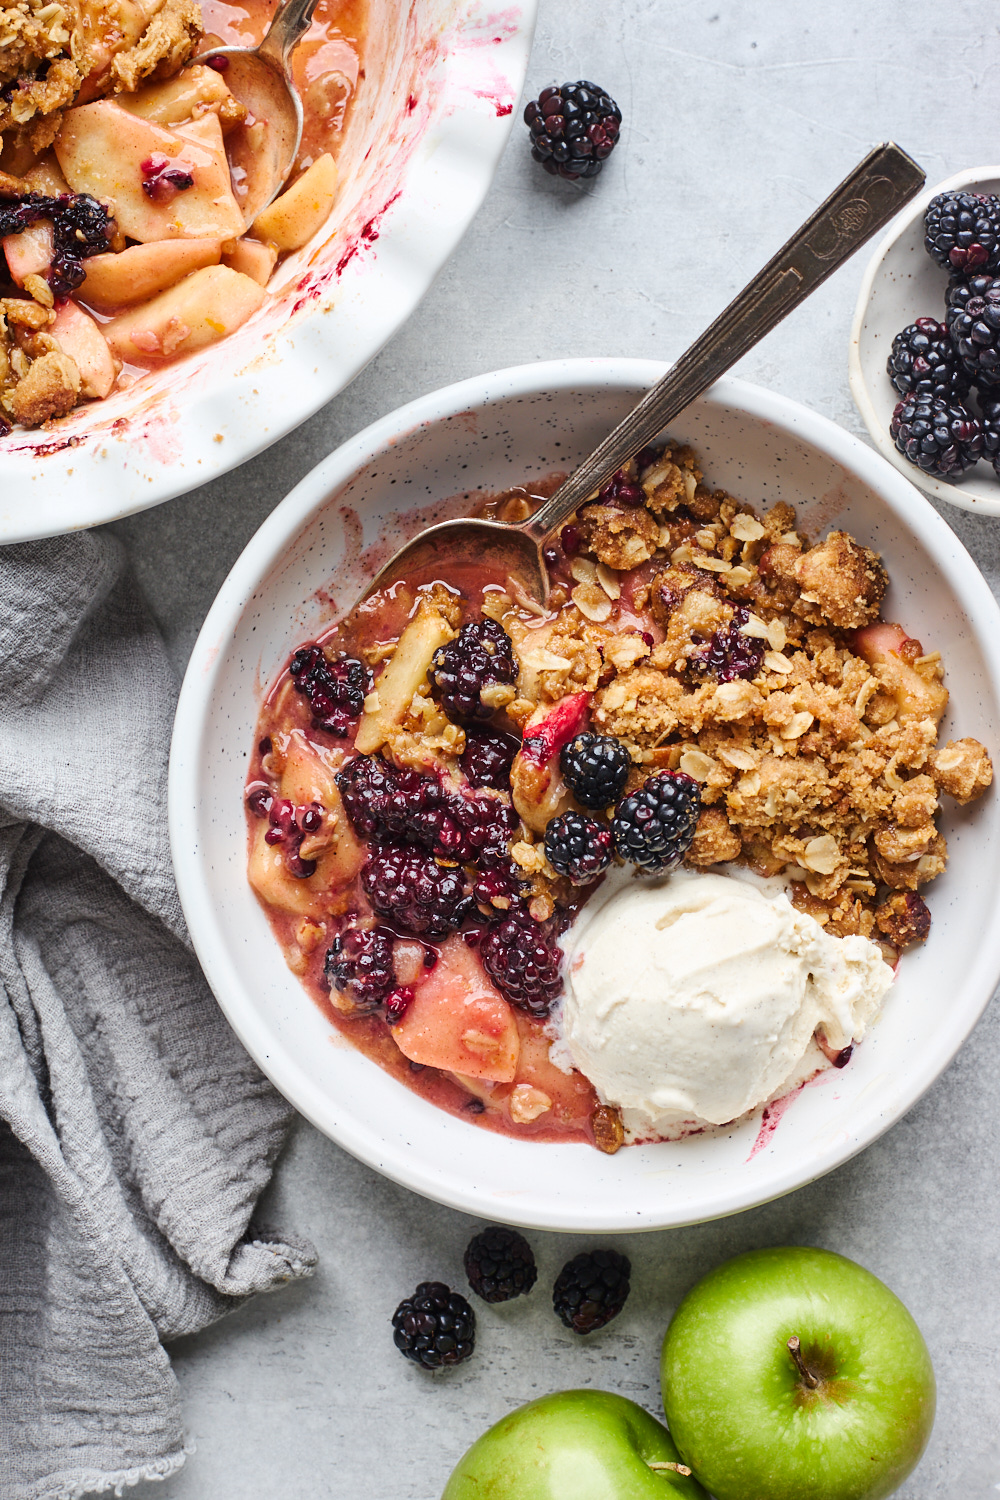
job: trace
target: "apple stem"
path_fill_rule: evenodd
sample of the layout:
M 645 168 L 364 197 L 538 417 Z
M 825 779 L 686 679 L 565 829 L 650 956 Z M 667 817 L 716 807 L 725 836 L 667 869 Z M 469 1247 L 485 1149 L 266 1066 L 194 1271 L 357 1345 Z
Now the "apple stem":
M 650 1469 L 656 1472 L 675 1472 L 685 1477 L 690 1477 L 692 1473 L 691 1469 L 683 1464 L 666 1461 L 657 1461 L 653 1462 L 647 1461 Z
M 803 1381 L 809 1389 L 817 1389 L 821 1381 L 807 1366 L 802 1356 L 800 1340 L 797 1335 L 793 1335 L 787 1342 L 787 1347 L 794 1363 Z

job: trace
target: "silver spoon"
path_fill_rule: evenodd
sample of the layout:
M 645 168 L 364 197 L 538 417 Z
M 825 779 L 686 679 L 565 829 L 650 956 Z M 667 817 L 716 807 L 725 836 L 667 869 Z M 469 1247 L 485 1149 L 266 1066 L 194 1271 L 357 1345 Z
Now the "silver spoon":
M 226 59 L 225 69 L 220 69 L 232 94 L 249 109 L 247 122 L 228 133 L 226 144 L 235 194 L 247 227 L 277 195 L 290 175 L 300 147 L 303 128 L 303 106 L 292 79 L 291 60 L 293 51 L 310 24 L 318 0 L 282 0 L 261 43 L 255 48 L 223 47 L 193 59 L 198 63 L 212 63 L 214 59 Z
M 631 457 L 657 437 L 671 421 L 758 342 L 896 214 L 921 189 L 926 176 L 917 164 L 894 143 L 885 143 L 872 150 L 612 432 L 530 518 L 517 525 L 469 519 L 444 522 L 427 529 L 396 552 L 366 588 L 354 607 L 394 580 L 414 575 L 433 565 L 444 579 L 456 564 L 476 562 L 537 601 L 547 602 L 549 583 L 541 551 L 547 539 Z

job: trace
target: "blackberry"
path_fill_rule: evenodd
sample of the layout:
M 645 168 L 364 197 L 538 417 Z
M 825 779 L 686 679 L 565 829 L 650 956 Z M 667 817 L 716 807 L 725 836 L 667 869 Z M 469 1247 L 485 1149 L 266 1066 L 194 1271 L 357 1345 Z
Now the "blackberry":
M 629 1295 L 631 1266 L 628 1258 L 613 1250 L 598 1250 L 577 1255 L 563 1267 L 553 1287 L 553 1307 L 563 1324 L 578 1334 L 588 1334 L 604 1326 L 620 1313 Z
M 319 646 L 310 643 L 296 651 L 290 662 L 289 671 L 296 690 L 308 700 L 312 713 L 313 726 L 341 738 L 347 737 L 363 710 L 364 699 L 371 687 L 371 675 L 359 660 L 345 656 L 330 660 Z
M 546 856 L 553 869 L 559 874 L 567 877 L 575 884 L 587 884 L 605 872 L 611 863 L 613 855 L 613 841 L 609 826 L 589 816 L 571 811 L 550 821 L 546 826 L 544 842 Z
M 613 505 L 617 504 L 635 508 L 644 504 L 645 494 L 633 472 L 635 465 L 631 463 L 616 471 L 599 491 L 598 499 L 601 503 Z
M 489 914 L 494 916 L 497 910 L 507 910 L 524 905 L 530 893 L 530 886 L 523 878 L 519 868 L 510 856 L 506 844 L 488 846 L 479 853 L 476 863 L 476 874 L 473 892 L 474 901 Z
M 385 843 L 372 847 L 361 875 L 361 884 L 375 912 L 409 933 L 440 939 L 455 930 L 473 910 L 472 898 L 467 894 L 465 877 L 461 869 L 441 866 L 428 851 L 413 846 L 396 843 Z
M 548 931 L 525 911 L 514 909 L 489 927 L 480 944 L 480 956 L 487 974 L 508 1001 L 526 1013 L 539 1017 L 547 1016 L 562 987 L 560 970 L 562 953 Z
M 663 771 L 649 778 L 642 787 L 619 802 L 612 824 L 616 850 L 621 857 L 651 872 L 661 872 L 671 869 L 681 861 L 693 839 L 700 811 L 701 802 L 699 784 L 682 772 Z
M 965 310 L 968 300 L 973 297 L 981 297 L 992 285 L 994 279 L 993 274 L 988 272 L 969 275 L 956 271 L 949 279 L 946 295 L 945 323 L 950 333 L 956 316 Z
M 1000 478 L 1000 393 L 990 396 L 980 392 L 979 403 L 982 419 L 983 450 L 982 457 L 991 463 L 998 478 Z
M 475 1315 L 469 1301 L 440 1282 L 425 1282 L 418 1285 L 414 1294 L 400 1303 L 392 1317 L 394 1343 L 404 1356 L 428 1370 L 457 1365 L 473 1354 L 475 1343 Z
M 549 173 L 573 180 L 597 176 L 618 140 L 622 118 L 620 109 L 611 97 L 597 85 L 583 80 L 543 89 L 537 100 L 528 103 L 523 117 L 532 135 L 532 156 Z
M 708 643 L 691 653 L 687 660 L 689 671 L 712 676 L 722 684 L 738 679 L 753 679 L 761 671 L 767 643 L 759 638 L 746 635 L 741 630 L 750 617 L 746 606 L 738 606 L 728 624 L 713 634 Z
M 336 990 L 344 1002 L 339 1008 L 354 1016 L 370 1014 L 384 1002 L 397 985 L 393 959 L 393 934 L 384 927 L 352 928 L 337 936 L 327 952 L 324 963 L 324 975 L 331 988 Z
M 895 336 L 887 363 L 887 373 L 896 391 L 903 396 L 913 393 L 963 400 L 969 389 L 969 379 L 946 325 L 931 318 L 919 318 Z
M 56 298 L 64 299 L 79 287 L 85 278 L 83 259 L 111 250 L 111 217 L 106 207 L 88 194 L 63 194 L 52 197 L 35 192 L 0 202 L 0 237 L 17 233 L 41 219 L 51 219 L 53 226 L 54 255 L 46 277 Z
M 600 735 L 585 731 L 577 735 L 566 744 L 560 753 L 560 768 L 564 779 L 579 803 L 588 808 L 606 808 L 616 802 L 624 790 L 631 763 L 629 754 L 622 742 L 610 736 Z
M 447 714 L 460 720 L 489 718 L 497 706 L 483 701 L 483 692 L 492 687 L 510 687 L 517 679 L 517 667 L 510 638 L 499 622 L 486 618 L 463 625 L 456 639 L 435 651 L 429 674 L 435 698 Z
M 974 384 L 1000 384 L 1000 278 L 994 278 L 979 294 L 966 299 L 964 306 L 956 310 L 950 325 L 952 339 L 962 359 L 969 377 Z
M 511 767 L 518 748 L 517 742 L 509 736 L 498 733 L 468 732 L 466 740 L 466 747 L 460 759 L 460 766 L 471 785 L 476 788 L 488 787 L 497 790 L 509 791 Z
M 972 272 L 979 268 L 993 270 L 1000 269 L 1000 199 L 993 195 L 983 195 L 961 190 L 938 195 L 930 203 L 925 213 L 925 248 L 934 260 L 945 269 Z
M 537 1279 L 537 1268 L 530 1245 L 518 1231 L 504 1227 L 490 1227 L 475 1236 L 466 1249 L 464 1257 L 465 1270 L 473 1291 L 486 1302 L 492 1304 L 504 1302 L 531 1291 Z
M 440 857 L 468 863 L 476 862 L 484 848 L 506 846 L 519 821 L 509 802 L 498 797 L 447 791 L 438 779 L 409 768 L 396 768 L 379 757 L 357 756 L 336 778 L 348 817 L 361 837 L 391 835 L 424 846 Z
M 983 437 L 979 422 L 965 406 L 933 397 L 911 396 L 899 402 L 894 410 L 890 425 L 890 433 L 898 450 L 919 468 L 952 483 L 982 455 Z

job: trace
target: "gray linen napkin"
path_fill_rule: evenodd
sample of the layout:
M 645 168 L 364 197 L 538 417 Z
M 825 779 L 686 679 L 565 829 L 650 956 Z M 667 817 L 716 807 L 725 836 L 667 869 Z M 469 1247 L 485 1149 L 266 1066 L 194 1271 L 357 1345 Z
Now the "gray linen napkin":
M 252 1227 L 253 1209 L 282 1145 L 292 1112 L 252 1064 L 219 1012 L 189 948 L 171 871 L 166 832 L 166 763 L 176 691 L 161 642 L 127 572 L 119 546 L 108 534 L 85 534 L 0 549 L 0 1495 L 5 1500 L 62 1500 L 170 1474 L 185 1460 L 178 1388 L 161 1340 L 198 1330 L 254 1292 L 311 1272 L 313 1247 Z

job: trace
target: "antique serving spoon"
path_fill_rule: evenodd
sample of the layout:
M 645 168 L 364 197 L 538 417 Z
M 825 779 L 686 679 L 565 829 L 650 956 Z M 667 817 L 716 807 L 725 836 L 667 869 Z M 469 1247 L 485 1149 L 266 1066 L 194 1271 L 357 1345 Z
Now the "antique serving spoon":
M 582 502 L 592 497 L 627 460 L 658 436 L 672 420 L 746 353 L 887 222 L 922 187 L 926 175 L 908 155 L 892 142 L 873 149 L 622 421 L 533 515 L 517 525 L 473 519 L 452 520 L 430 527 L 400 549 L 369 583 L 355 607 L 390 582 L 439 565 L 442 577 L 457 563 L 474 560 L 539 602 L 548 602 L 548 578 L 541 550 L 547 540 Z
M 248 110 L 247 121 L 228 134 L 226 144 L 235 194 L 247 227 L 276 196 L 290 175 L 299 150 L 303 128 L 303 112 L 300 98 L 292 78 L 290 57 L 309 25 L 318 0 L 282 0 L 261 43 L 255 48 L 221 47 L 195 58 L 195 62 L 217 67 L 231 92 Z

